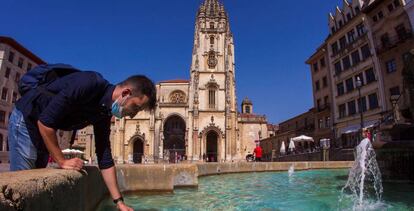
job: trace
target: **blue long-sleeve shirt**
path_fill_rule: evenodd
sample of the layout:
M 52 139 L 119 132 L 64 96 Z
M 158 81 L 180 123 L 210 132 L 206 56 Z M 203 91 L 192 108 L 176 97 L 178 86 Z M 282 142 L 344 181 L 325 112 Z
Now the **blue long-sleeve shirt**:
M 28 131 L 32 141 L 39 153 L 48 153 L 38 129 L 37 124 L 38 120 L 46 126 L 54 129 L 71 130 L 76 130 L 81 129 L 89 125 L 93 125 L 95 137 L 95 146 L 99 168 L 104 169 L 114 166 L 112 157 L 109 137 L 110 133 L 112 96 L 115 86 L 111 84 L 98 73 L 89 71 L 77 72 L 57 79 L 46 87 L 47 92 L 43 92 L 39 90 L 31 90 L 16 102 L 16 108 L 23 113 Z

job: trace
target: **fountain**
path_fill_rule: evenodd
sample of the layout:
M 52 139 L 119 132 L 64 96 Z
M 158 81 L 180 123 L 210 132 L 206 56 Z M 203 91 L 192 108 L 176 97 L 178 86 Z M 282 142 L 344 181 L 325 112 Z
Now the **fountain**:
M 353 210 L 364 210 L 373 205 L 376 206 L 381 206 L 381 199 L 383 190 L 381 177 L 381 173 L 379 169 L 378 164 L 376 160 L 376 155 L 374 150 L 368 138 L 364 138 L 361 142 L 356 148 L 357 152 L 355 162 L 353 166 L 350 170 L 348 179 L 346 184 L 342 190 L 342 194 L 339 201 L 342 201 L 345 192 L 351 192 L 351 199 L 354 201 Z M 373 197 L 369 194 L 375 191 L 375 200 L 374 204 L 371 204 Z
M 294 173 L 294 165 L 293 164 L 289 167 L 288 172 L 289 177 L 292 177 Z

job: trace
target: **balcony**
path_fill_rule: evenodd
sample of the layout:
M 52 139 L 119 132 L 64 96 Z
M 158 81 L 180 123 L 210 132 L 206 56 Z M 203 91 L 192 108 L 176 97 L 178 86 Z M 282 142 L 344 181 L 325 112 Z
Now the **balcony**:
M 339 58 L 344 56 L 360 46 L 362 44 L 368 39 L 367 36 L 367 32 L 365 32 L 365 33 L 356 38 L 352 41 L 348 43 L 342 48 L 336 52 L 333 52 L 331 55 L 332 60 L 336 60 Z
M 376 49 L 377 53 L 380 54 L 381 54 L 395 47 L 404 42 L 413 38 L 413 33 L 411 32 L 407 32 L 396 36 L 390 37 L 387 39 L 385 39 L 381 40 L 381 44 L 378 45 Z
M 330 104 L 328 103 L 325 104 L 317 106 L 317 111 L 320 112 L 330 109 Z

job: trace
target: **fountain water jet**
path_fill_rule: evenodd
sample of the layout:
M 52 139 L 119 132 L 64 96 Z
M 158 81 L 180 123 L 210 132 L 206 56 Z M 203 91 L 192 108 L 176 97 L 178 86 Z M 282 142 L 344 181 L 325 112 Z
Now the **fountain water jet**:
M 341 202 L 344 195 L 344 192 L 349 190 L 352 194 L 351 198 L 353 199 L 354 203 L 353 210 L 364 210 L 370 206 L 367 200 L 369 196 L 370 190 L 373 188 L 375 192 L 376 204 L 381 204 L 381 199 L 383 190 L 381 177 L 381 173 L 379 169 L 378 164 L 376 160 L 376 155 L 374 150 L 368 138 L 364 138 L 361 142 L 356 148 L 357 152 L 355 161 L 352 168 L 350 170 L 348 179 L 346 185 L 343 187 L 342 192 L 343 193 L 340 200 Z

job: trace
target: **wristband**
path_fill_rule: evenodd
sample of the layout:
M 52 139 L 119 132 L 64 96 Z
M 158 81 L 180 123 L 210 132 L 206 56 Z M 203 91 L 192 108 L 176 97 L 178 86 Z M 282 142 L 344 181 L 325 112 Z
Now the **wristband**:
M 124 200 L 122 196 L 112 201 L 116 204 L 120 201 L 122 201 L 123 203 Z

